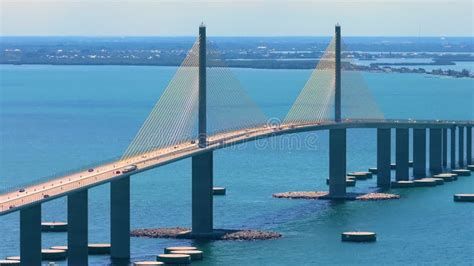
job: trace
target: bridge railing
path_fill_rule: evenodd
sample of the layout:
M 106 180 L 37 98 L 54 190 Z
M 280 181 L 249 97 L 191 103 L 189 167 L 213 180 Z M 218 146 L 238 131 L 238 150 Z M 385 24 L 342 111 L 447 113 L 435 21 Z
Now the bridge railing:
M 17 191 L 22 188 L 24 188 L 37 185 L 75 173 L 77 173 L 106 164 L 115 162 L 120 160 L 120 156 L 115 157 L 107 159 L 88 164 L 85 164 L 79 167 L 62 171 L 55 172 L 55 174 L 53 174 L 25 182 L 22 182 L 0 187 L 0 194 L 5 194 Z

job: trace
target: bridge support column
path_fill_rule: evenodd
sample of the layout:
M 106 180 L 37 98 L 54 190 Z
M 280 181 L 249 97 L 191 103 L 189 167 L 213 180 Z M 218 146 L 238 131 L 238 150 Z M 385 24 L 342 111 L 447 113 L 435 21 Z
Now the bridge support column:
M 417 128 L 413 130 L 413 174 L 415 179 L 424 178 L 426 177 L 426 129 L 421 129 Z
M 465 162 L 464 155 L 464 127 L 459 127 L 459 136 L 458 140 L 459 142 L 458 149 L 459 153 L 458 157 L 459 163 L 458 163 L 460 168 L 463 168 L 464 166 L 464 160 Z
M 329 132 L 329 185 L 329 198 L 346 198 L 346 129 L 331 129 Z
M 114 264 L 127 265 L 130 259 L 130 177 L 128 176 L 111 182 L 110 187 L 111 185 L 111 257 Z
M 391 183 L 391 173 L 390 169 L 391 159 L 391 128 L 378 128 L 377 131 L 377 186 L 383 189 L 390 189 Z
M 397 128 L 396 131 L 396 181 L 409 180 L 409 129 Z
M 73 266 L 77 266 L 88 265 L 88 190 L 81 191 L 75 192 L 72 194 L 68 195 L 68 261 L 68 265 Z
M 473 163 L 472 158 L 473 160 L 472 145 L 472 127 L 468 126 L 470 127 L 466 127 L 467 132 L 466 133 L 466 151 L 467 163 L 468 165 L 472 165 Z
M 430 131 L 430 174 L 433 175 L 438 174 L 442 172 L 442 129 L 438 128 L 431 128 Z
M 41 241 L 41 204 L 37 204 L 20 210 L 20 249 L 21 265 L 30 266 L 40 266 L 42 258 L 41 250 L 42 246 Z
M 205 238 L 209 235 L 213 233 L 213 152 L 212 151 L 197 155 L 192 157 L 192 235 L 197 238 L 201 237 Z
M 443 169 L 446 169 L 447 167 L 447 158 L 448 160 L 447 145 L 448 147 L 447 140 L 448 130 L 447 128 L 443 128 L 442 131 L 442 165 Z
M 451 141 L 450 139 L 451 145 L 450 151 L 451 157 L 450 161 L 451 165 L 451 169 L 455 169 L 457 164 L 456 163 L 456 127 L 452 127 L 451 130 Z

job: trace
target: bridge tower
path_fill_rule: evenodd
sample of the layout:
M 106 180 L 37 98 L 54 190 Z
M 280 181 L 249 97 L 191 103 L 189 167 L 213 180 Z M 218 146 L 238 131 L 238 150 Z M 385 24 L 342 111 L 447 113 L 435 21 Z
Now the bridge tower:
M 335 29 L 335 121 L 340 123 L 341 119 L 341 28 L 339 24 L 336 24 Z
M 198 121 L 199 147 L 206 147 L 207 143 L 206 118 L 206 28 L 204 24 L 201 24 L 199 28 L 199 90 L 198 95 L 199 101 L 198 106 Z
M 339 128 L 337 129 L 331 129 L 329 133 L 329 198 L 340 199 L 344 199 L 346 196 L 346 128 Z M 339 24 L 336 24 L 335 29 L 335 41 L 336 45 L 335 52 L 335 121 L 340 123 L 341 119 L 341 28 Z
M 211 150 L 192 157 L 192 231 L 191 233 L 194 238 L 206 238 L 211 236 L 213 232 L 213 151 Z M 206 148 L 207 144 L 206 111 L 206 27 L 202 23 L 199 28 L 199 108 L 198 113 L 199 125 L 198 129 L 199 137 L 199 147 Z

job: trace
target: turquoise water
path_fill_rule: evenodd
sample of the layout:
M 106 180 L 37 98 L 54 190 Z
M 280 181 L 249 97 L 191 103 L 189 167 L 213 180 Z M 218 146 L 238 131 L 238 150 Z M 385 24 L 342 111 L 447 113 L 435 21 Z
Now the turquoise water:
M 474 193 L 474 178 L 468 177 L 437 187 L 393 191 L 402 194 L 398 201 L 332 203 L 323 201 L 285 200 L 271 198 L 272 193 L 293 190 L 326 190 L 328 148 L 327 131 L 297 135 L 302 140 L 309 134 L 317 136 L 317 147 L 287 147 L 281 137 L 268 140 L 266 150 L 252 143 L 215 152 L 215 185 L 227 187 L 228 195 L 215 198 L 215 228 L 244 228 L 274 230 L 284 234 L 279 240 L 247 242 L 194 242 L 186 240 L 132 239 L 132 260 L 151 259 L 169 245 L 193 244 L 205 251 L 205 260 L 194 265 L 314 265 L 381 264 L 470 265 L 474 259 L 473 204 L 453 203 L 452 194 L 461 192 Z M 3 188 L 121 155 L 174 73 L 175 68 L 120 66 L 2 66 L 0 70 L 0 184 Z M 474 79 L 458 79 L 410 74 L 363 73 L 382 110 L 388 118 L 474 119 Z M 191 226 L 190 194 L 191 190 L 190 160 L 185 160 L 132 177 L 132 228 L 176 226 Z M 269 70 L 233 69 L 249 94 L 270 117 L 284 117 L 311 72 L 307 70 Z M 109 242 L 109 185 L 104 185 L 91 190 L 89 196 L 89 237 L 91 242 Z M 348 171 L 364 170 L 375 165 L 375 130 L 348 129 Z M 0 258 L 19 254 L 19 214 L 15 213 L 0 217 Z M 368 230 L 378 232 L 378 242 L 369 244 L 341 243 L 340 232 L 349 230 Z M 43 220 L 64 220 L 66 216 L 65 198 L 43 204 Z M 43 234 L 43 247 L 66 244 L 66 234 Z M 355 191 L 369 191 L 375 184 L 375 179 L 358 183 Z M 104 265 L 110 263 L 107 256 L 90 257 L 91 265 Z

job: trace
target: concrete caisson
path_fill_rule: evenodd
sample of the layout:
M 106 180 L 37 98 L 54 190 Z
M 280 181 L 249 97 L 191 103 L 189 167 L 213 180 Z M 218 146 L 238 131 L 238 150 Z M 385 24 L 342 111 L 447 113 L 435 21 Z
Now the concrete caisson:
M 436 180 L 434 180 L 430 178 L 425 178 L 416 180 L 413 181 L 416 187 L 429 187 L 436 186 L 437 184 Z
M 393 181 L 391 185 L 392 188 L 404 188 L 413 187 L 415 186 L 414 181 Z
M 454 194 L 453 199 L 454 197 L 454 201 L 461 202 L 474 202 L 474 194 Z
M 356 178 L 354 179 L 360 180 L 364 180 L 370 178 L 372 178 L 372 173 L 370 172 L 350 172 L 352 173 L 348 173 L 347 176 L 351 176 Z
M 342 241 L 351 242 L 372 242 L 376 241 L 376 233 L 372 232 L 343 232 L 341 235 L 341 239 Z
M 43 249 L 41 250 L 42 256 L 42 260 L 49 261 L 54 261 L 65 260 L 67 257 L 67 253 L 65 250 L 53 249 Z
M 105 243 L 91 243 L 93 244 L 88 244 L 88 253 L 91 255 L 95 255 L 110 254 L 111 248 L 111 244 Z
M 453 172 L 451 173 L 457 174 L 459 176 L 469 176 L 471 175 L 471 171 L 466 169 L 456 169 L 451 171 Z
M 442 178 L 430 178 L 435 181 L 437 185 L 441 185 L 444 184 L 444 179 Z
M 198 260 L 202 260 L 203 258 L 203 252 L 199 250 L 184 250 L 182 251 L 171 251 L 170 255 L 171 254 L 180 254 L 189 255 L 191 259 L 191 261 Z
M 50 249 L 55 250 L 62 250 L 67 252 L 68 248 L 67 246 L 54 246 L 50 247 Z
M 213 187 L 213 195 L 226 195 L 226 188 L 222 187 Z
M 44 232 L 66 232 L 67 230 L 67 223 L 65 222 L 42 222 L 41 225 L 41 230 Z
M 21 259 L 21 257 L 19 256 L 9 256 L 4 259 L 6 260 L 15 260 L 20 261 Z
M 14 266 L 18 265 L 18 266 L 20 265 L 20 261 L 18 260 L 0 260 L 0 266 L 12 266 L 16 265 Z
M 433 178 L 442 178 L 445 182 L 449 182 L 457 180 L 457 174 L 449 173 L 441 173 L 443 174 L 434 175 Z
M 166 264 L 189 264 L 191 263 L 191 259 L 190 255 L 182 254 L 161 254 L 157 256 L 157 260 Z
M 138 262 L 134 262 L 133 265 L 136 266 L 141 266 L 158 265 L 166 265 L 162 262 L 156 261 L 140 261 Z
M 172 250 L 173 251 L 184 251 L 197 250 L 197 248 L 196 247 L 188 246 L 175 246 L 173 247 L 168 247 L 164 249 L 164 253 L 166 254 L 170 254 Z

